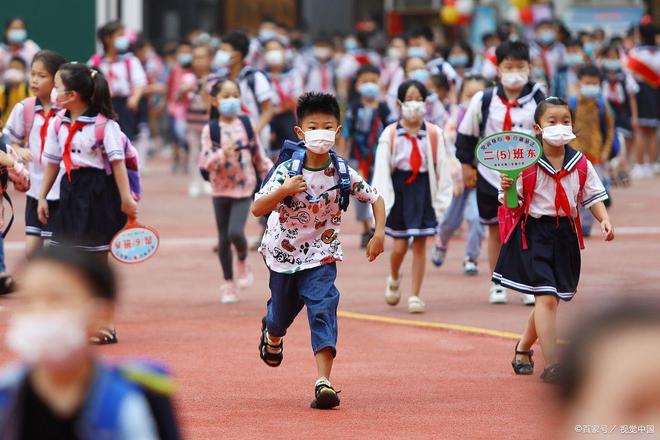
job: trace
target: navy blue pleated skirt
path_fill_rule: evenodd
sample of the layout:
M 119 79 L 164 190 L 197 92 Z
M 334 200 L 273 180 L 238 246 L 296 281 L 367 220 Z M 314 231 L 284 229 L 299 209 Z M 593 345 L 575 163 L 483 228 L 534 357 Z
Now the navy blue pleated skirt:
M 385 233 L 395 238 L 403 238 L 429 236 L 435 235 L 438 222 L 433 207 L 428 173 L 419 173 L 414 181 L 409 184 L 405 183 L 413 172 L 397 170 L 392 174 L 392 179 L 395 196 L 395 201 L 386 221 Z

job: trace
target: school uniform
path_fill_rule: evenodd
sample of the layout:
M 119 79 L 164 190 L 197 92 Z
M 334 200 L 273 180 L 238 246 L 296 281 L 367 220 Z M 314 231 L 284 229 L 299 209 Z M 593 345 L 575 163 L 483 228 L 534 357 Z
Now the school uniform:
M 641 46 L 632 49 L 629 54 L 627 62 L 628 69 L 632 72 L 639 84 L 639 91 L 636 96 L 638 107 L 638 118 L 640 127 L 660 127 L 660 50 L 654 46 Z
M 557 180 L 560 170 L 555 170 L 545 155 L 539 160 L 535 187 L 526 222 L 519 222 L 508 241 L 503 244 L 492 278 L 493 282 L 526 294 L 541 295 L 552 295 L 564 301 L 570 301 L 576 292 L 580 274 L 580 244 L 576 219 L 579 207 L 589 208 L 599 202 L 606 200 L 608 196 L 592 164 L 587 161 L 587 175 L 581 196 L 578 163 L 584 155 L 566 145 L 563 169 L 568 174 Z M 562 198 L 557 193 L 558 184 L 563 188 L 570 211 L 570 218 L 563 209 L 556 210 L 556 201 Z M 522 179 L 517 179 L 517 188 L 520 198 L 523 193 Z M 527 249 L 524 249 L 523 239 L 526 239 Z M 504 194 L 500 192 L 500 201 Z
M 4 72 L 10 63 L 12 57 L 17 56 L 23 59 L 28 67 L 30 66 L 34 57 L 41 49 L 32 39 L 28 39 L 18 46 L 14 46 L 2 43 L 0 43 L 0 72 Z
M 523 89 L 520 96 L 513 102 L 509 102 L 500 83 L 491 89 L 492 97 L 488 110 L 488 116 L 482 129 L 482 102 L 484 95 L 484 91 L 477 92 L 472 99 L 459 126 L 456 142 L 456 155 L 461 163 L 476 166 L 478 172 L 477 181 L 477 198 L 479 213 L 482 223 L 488 225 L 497 224 L 497 212 L 499 204 L 497 198 L 497 192 L 500 185 L 500 174 L 496 171 L 476 163 L 474 152 L 479 140 L 495 133 L 511 130 L 533 135 L 534 113 L 539 102 L 544 99 L 544 95 L 539 85 L 530 82 Z
M 343 253 L 339 237 L 342 212 L 339 205 L 338 175 L 332 163 L 321 169 L 311 169 L 303 168 L 302 173 L 308 188 L 305 192 L 298 193 L 283 201 L 271 212 L 259 251 L 263 256 L 270 273 L 270 283 L 271 297 L 268 302 L 266 321 L 269 334 L 279 337 L 283 336 L 303 306 L 307 307 L 313 350 L 315 354 L 328 347 L 336 354 L 337 328 L 337 307 L 339 300 L 339 292 L 335 286 L 336 272 L 336 262 L 343 260 Z M 378 200 L 380 194 L 350 167 L 351 195 L 361 202 L 373 204 Z M 292 164 L 290 160 L 280 164 L 262 188 L 255 196 L 256 200 L 277 190 L 282 184 Z
M 602 90 L 603 98 L 607 100 L 614 113 L 616 130 L 622 132 L 626 138 L 632 137 L 631 110 L 629 97 L 633 97 L 638 93 L 640 89 L 637 82 L 629 73 L 620 72 L 617 76 L 616 80 L 612 81 L 608 78 L 603 81 Z
M 543 63 L 545 75 L 550 83 L 548 89 L 552 89 L 552 85 L 561 66 L 565 65 L 566 48 L 562 43 L 554 42 L 549 45 L 542 45 L 535 41 L 530 43 L 530 57 L 533 59 L 540 59 Z
M 287 69 L 280 73 L 269 72 L 273 88 L 272 105 L 277 109 L 284 103 L 291 100 L 296 100 L 303 94 L 303 81 L 302 77 L 296 69 Z M 296 116 L 293 110 L 290 109 L 276 114 L 272 118 L 270 125 L 272 136 L 271 151 L 279 151 L 285 140 L 293 140 L 297 139 L 294 129 L 296 122 Z
M 112 99 L 112 105 L 118 116 L 119 125 L 124 133 L 131 139 L 135 139 L 138 132 L 138 125 L 141 121 L 139 111 L 133 111 L 127 108 L 127 103 L 128 99 L 132 94 L 135 88 L 143 87 L 147 85 L 147 78 L 143 67 L 139 59 L 131 53 L 127 53 L 119 56 L 116 60 L 112 61 L 105 57 L 100 58 L 92 57 L 89 63 L 90 65 L 98 68 L 104 75 L 108 82 Z
M 111 239 L 126 224 L 127 216 L 121 212 L 121 198 L 113 175 L 107 170 L 111 161 L 125 160 L 122 133 L 117 122 L 109 120 L 104 129 L 103 145 L 97 145 L 95 123 L 97 114 L 88 112 L 78 118 L 77 122 L 72 122 L 68 111 L 62 118 L 62 124 L 56 133 L 55 124 L 49 125 L 43 156 L 44 161 L 59 165 L 64 171 L 60 186 L 60 205 L 57 216 L 51 219 L 52 239 L 53 243 L 71 245 L 85 251 L 94 252 L 108 252 Z M 71 128 L 76 131 L 69 137 Z
M 42 224 L 38 218 L 37 211 L 38 200 L 41 188 L 45 166 L 43 155 L 48 127 L 54 122 L 58 108 L 53 107 L 46 113 L 39 98 L 35 98 L 33 125 L 27 134 L 24 117 L 25 105 L 25 100 L 15 106 L 3 131 L 12 143 L 21 144 L 30 150 L 33 160 L 29 162 L 28 167 L 32 184 L 27 193 L 25 213 L 26 235 L 49 238 L 53 235 L 48 224 Z M 59 203 L 60 192 L 59 187 L 63 171 L 61 170 L 46 198 L 49 206 L 49 213 L 52 218 L 56 215 Z
M 261 106 L 265 102 L 273 99 L 274 94 L 271 82 L 265 72 L 257 70 L 249 66 L 247 66 L 242 69 L 237 78 L 241 96 L 241 112 L 249 117 L 253 125 L 256 126 L 261 118 L 262 111 Z M 270 125 L 266 124 L 258 134 L 261 144 L 267 151 L 270 147 Z
M 387 127 L 381 135 L 376 153 L 376 159 L 374 170 L 373 184 L 384 198 L 387 216 L 385 234 L 396 238 L 422 237 L 435 235 L 438 218 L 442 218 L 452 198 L 452 184 L 450 172 L 450 163 L 441 128 L 425 122 L 415 136 L 410 136 L 400 122 Z M 433 157 L 433 148 L 430 144 L 430 129 L 436 130 L 438 141 Z M 393 147 L 391 143 L 392 134 L 391 130 L 395 130 Z
M 304 89 L 305 92 L 313 92 L 326 93 L 336 95 L 337 93 L 337 67 L 334 61 L 332 60 L 322 63 L 312 56 L 307 60 L 307 65 L 304 71 L 303 77 Z

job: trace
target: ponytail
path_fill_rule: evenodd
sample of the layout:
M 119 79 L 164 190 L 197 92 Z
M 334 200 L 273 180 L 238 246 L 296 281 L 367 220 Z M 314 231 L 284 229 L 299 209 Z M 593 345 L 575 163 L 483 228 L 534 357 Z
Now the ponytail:
M 109 86 L 103 74 L 95 68 L 91 68 L 86 65 L 74 62 L 62 65 L 59 70 L 60 77 L 63 84 L 67 90 L 77 92 L 81 98 L 90 108 L 93 112 L 102 114 L 110 119 L 116 119 L 116 115 L 112 107 Z

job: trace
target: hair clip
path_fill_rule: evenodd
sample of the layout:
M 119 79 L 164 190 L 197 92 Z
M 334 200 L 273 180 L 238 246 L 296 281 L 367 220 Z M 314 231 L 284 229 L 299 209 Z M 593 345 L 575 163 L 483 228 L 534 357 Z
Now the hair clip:
M 92 79 L 95 79 L 97 74 L 99 73 L 94 69 L 90 69 L 90 75 Z

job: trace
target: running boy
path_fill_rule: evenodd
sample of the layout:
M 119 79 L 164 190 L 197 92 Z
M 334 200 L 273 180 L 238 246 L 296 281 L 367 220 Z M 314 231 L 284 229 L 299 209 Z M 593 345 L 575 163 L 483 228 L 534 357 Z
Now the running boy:
M 497 215 L 498 206 L 497 193 L 500 183 L 499 173 L 480 165 L 476 169 L 474 151 L 479 140 L 497 132 L 513 130 L 533 134 L 533 116 L 537 105 L 544 97 L 539 85 L 529 81 L 530 63 L 529 48 L 525 43 L 508 41 L 496 48 L 499 82 L 497 86 L 475 94 L 459 127 L 456 143 L 457 157 L 463 165 L 464 181 L 467 189 L 476 186 L 478 208 L 482 223 L 489 226 L 488 254 L 491 271 L 494 268 L 501 246 Z M 507 303 L 507 292 L 503 287 L 493 284 L 490 290 L 489 303 L 494 304 Z M 525 304 L 533 304 L 534 298 L 530 295 L 522 297 Z
M 327 409 L 339 406 L 340 400 L 329 379 L 336 351 L 338 291 L 334 284 L 336 276 L 336 262 L 344 259 L 338 235 L 341 222 L 340 196 L 336 168 L 330 152 L 341 132 L 339 104 L 332 94 L 308 93 L 299 98 L 297 109 L 299 125 L 295 127 L 298 138 L 305 143 L 306 151 L 302 175 L 290 176 L 293 160 L 283 161 L 256 195 L 252 213 L 257 217 L 270 213 L 268 224 L 260 248 L 270 272 L 271 297 L 267 306 L 267 314 L 263 319 L 259 350 L 261 359 L 271 367 L 279 367 L 283 358 L 283 336 L 303 306 L 307 307 L 312 341 L 318 372 L 312 408 Z M 385 213 L 383 198 L 354 170 L 349 168 L 352 195 L 360 201 L 372 204 L 376 227 L 374 235 L 367 247 L 367 259 L 372 261 L 383 252 Z

